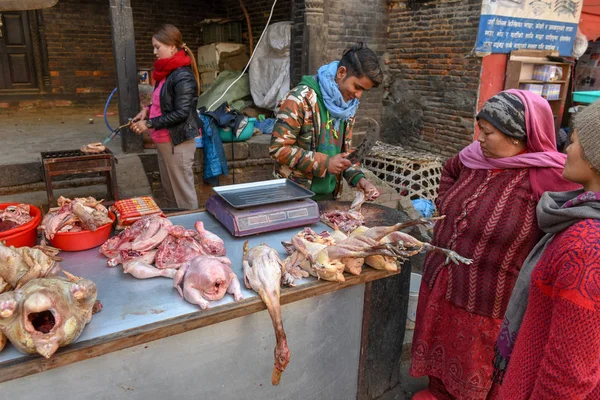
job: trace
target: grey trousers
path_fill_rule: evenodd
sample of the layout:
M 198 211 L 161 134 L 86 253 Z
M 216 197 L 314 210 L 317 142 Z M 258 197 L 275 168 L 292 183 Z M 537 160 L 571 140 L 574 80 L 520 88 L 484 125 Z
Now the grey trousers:
M 198 201 L 194 183 L 193 166 L 196 148 L 195 140 L 192 139 L 173 147 L 171 142 L 165 143 L 156 143 L 157 149 L 159 169 L 162 187 L 166 196 L 167 206 L 171 208 L 194 209 L 198 209 Z

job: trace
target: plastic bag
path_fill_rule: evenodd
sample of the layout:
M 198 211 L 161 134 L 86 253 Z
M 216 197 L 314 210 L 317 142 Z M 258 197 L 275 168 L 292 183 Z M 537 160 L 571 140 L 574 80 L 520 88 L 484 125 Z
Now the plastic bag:
M 426 199 L 415 199 L 417 200 L 412 200 L 413 207 L 424 217 L 428 218 L 432 216 L 435 211 L 435 207 L 434 203 L 430 200 Z
M 265 37 L 258 48 L 255 51 L 254 57 L 250 65 L 249 71 L 250 81 L 250 87 L 254 103 L 259 107 L 271 110 L 275 109 L 280 100 L 284 98 L 287 93 L 290 89 L 290 64 L 291 22 L 288 21 L 275 23 L 269 26 Z

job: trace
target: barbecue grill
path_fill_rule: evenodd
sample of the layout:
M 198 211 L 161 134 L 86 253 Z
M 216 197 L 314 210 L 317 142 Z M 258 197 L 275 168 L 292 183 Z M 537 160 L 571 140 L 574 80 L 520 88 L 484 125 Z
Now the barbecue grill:
M 49 207 L 53 205 L 54 199 L 52 179 L 57 176 L 66 175 L 77 175 L 93 173 L 103 173 L 106 178 L 108 196 L 112 197 L 111 201 L 115 201 L 119 198 L 116 178 L 115 161 L 113 154 L 107 147 L 103 152 L 90 154 L 85 153 L 78 149 L 74 150 L 64 150 L 41 152 L 42 165 Z

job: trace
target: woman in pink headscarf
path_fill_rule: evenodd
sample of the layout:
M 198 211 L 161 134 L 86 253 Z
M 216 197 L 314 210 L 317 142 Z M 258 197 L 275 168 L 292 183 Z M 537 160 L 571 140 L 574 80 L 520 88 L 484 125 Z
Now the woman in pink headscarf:
M 474 261 L 471 265 L 454 265 L 438 254 L 429 254 L 424 263 L 412 352 L 411 375 L 429 377 L 429 388 L 416 394 L 412 399 L 487 399 L 490 394 L 492 383 L 494 347 L 506 308 L 523 261 L 542 235 L 537 223 L 535 209 L 543 192 L 572 190 L 578 187 L 561 176 L 566 156 L 557 152 L 552 111 L 546 100 L 530 92 L 518 90 L 507 90 L 489 99 L 477 116 L 480 134 L 477 140 L 445 163 L 437 201 L 439 214 L 447 216 L 435 226 L 433 244 L 453 250 Z

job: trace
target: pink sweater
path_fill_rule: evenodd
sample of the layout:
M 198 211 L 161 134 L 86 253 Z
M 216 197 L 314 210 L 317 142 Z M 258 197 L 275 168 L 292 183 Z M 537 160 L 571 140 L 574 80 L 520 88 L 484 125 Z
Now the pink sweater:
M 165 78 L 158 83 L 158 85 L 153 93 L 152 102 L 150 109 L 150 113 L 149 118 L 153 118 L 158 117 L 162 115 L 161 111 L 160 102 L 160 93 L 163 86 L 165 82 Z M 171 141 L 168 129 L 164 128 L 159 129 L 150 129 L 151 137 L 154 143 L 167 143 Z
M 600 399 L 600 291 L 598 286 L 600 269 L 600 220 L 587 219 L 577 223 L 554 237 L 536 266 L 531 277 L 531 288 L 527 307 L 500 393 L 500 397 L 507 400 Z

